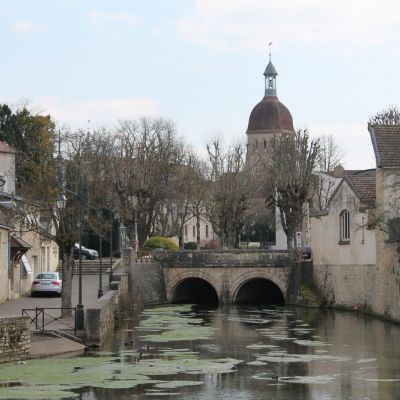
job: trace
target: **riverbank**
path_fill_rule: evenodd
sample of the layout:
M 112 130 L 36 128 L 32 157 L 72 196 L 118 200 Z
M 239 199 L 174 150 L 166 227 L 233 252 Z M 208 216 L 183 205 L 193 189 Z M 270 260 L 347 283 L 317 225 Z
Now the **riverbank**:
M 51 332 L 39 333 L 33 333 L 32 331 L 30 338 L 31 338 L 30 357 L 28 358 L 39 358 L 55 356 L 68 353 L 79 355 L 85 351 L 86 347 L 85 345 Z
M 35 330 L 35 325 L 29 321 L 28 325 L 30 332 L 30 349 L 22 356 L 18 356 L 9 361 L 13 361 L 19 358 L 34 358 L 52 356 L 68 353 L 83 352 L 85 348 L 85 345 L 75 340 L 71 340 L 56 333 L 48 332 L 44 334 Z M 4 318 L 22 317 L 22 310 L 34 310 L 37 308 L 57 309 L 61 307 L 61 298 L 52 296 L 32 297 L 23 297 L 0 304 L 0 316 Z M 97 307 L 97 295 L 99 280 L 97 275 L 85 275 L 82 277 L 83 293 L 82 299 L 85 309 L 91 309 Z M 64 320 L 59 319 L 55 319 L 46 324 L 46 331 L 61 331 L 66 330 L 73 335 L 73 325 L 67 327 Z M 75 307 L 79 300 L 78 293 L 78 277 L 76 274 L 73 279 L 72 290 L 72 305 Z M 108 292 L 108 285 L 104 288 L 104 293 Z

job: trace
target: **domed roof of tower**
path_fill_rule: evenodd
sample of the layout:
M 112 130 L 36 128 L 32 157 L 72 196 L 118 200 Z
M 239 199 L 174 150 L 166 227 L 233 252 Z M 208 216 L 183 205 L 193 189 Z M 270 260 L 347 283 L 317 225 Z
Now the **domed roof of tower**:
M 257 131 L 270 132 L 294 132 L 293 120 L 290 112 L 285 105 L 280 102 L 276 96 L 265 96 L 253 109 L 250 115 L 247 133 L 257 133 Z
M 276 78 L 278 74 L 271 60 L 271 57 L 263 75 L 265 76 L 265 96 L 253 109 L 250 115 L 247 133 L 255 133 L 268 132 L 275 133 L 294 132 L 293 121 L 291 114 L 287 107 L 280 102 L 276 94 Z

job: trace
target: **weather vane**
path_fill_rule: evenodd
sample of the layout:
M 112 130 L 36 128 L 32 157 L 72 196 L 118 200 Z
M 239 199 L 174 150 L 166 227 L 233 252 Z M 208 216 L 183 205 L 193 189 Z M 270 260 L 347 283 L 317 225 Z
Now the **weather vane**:
M 269 58 L 271 62 L 271 49 L 273 42 L 270 42 L 268 43 L 269 47 Z

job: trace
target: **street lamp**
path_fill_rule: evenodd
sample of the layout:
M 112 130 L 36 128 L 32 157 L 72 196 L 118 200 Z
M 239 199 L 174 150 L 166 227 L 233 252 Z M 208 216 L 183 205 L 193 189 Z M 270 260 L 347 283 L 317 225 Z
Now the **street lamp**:
M 113 242 L 113 213 L 112 209 L 108 209 L 110 210 L 111 227 L 110 225 L 110 264 L 109 279 L 109 283 L 110 285 L 113 280 L 113 260 L 112 256 Z
M 175 211 L 177 220 L 179 227 L 179 246 L 180 250 L 184 250 L 184 236 L 183 232 L 184 218 L 184 210 L 182 205 L 177 205 L 174 211 Z
M 56 205 L 59 210 L 61 210 L 65 209 L 66 203 L 66 198 L 64 194 L 60 192 L 60 193 L 57 194 L 56 199 Z
M 98 298 L 102 297 L 103 296 L 102 277 L 102 235 L 100 232 L 99 237 L 99 281 Z M 100 218 L 102 214 L 102 210 L 98 210 L 98 215 Z
M 62 192 L 58 193 L 56 197 L 56 204 L 61 213 L 65 209 L 66 205 L 66 198 L 63 192 L 71 194 L 78 199 L 79 209 L 79 282 L 78 299 L 78 303 L 76 307 L 76 331 L 84 331 L 84 307 L 82 299 L 82 247 L 83 225 L 83 200 L 81 182 L 79 184 L 79 189 L 78 193 L 73 192 L 65 188 L 62 188 Z

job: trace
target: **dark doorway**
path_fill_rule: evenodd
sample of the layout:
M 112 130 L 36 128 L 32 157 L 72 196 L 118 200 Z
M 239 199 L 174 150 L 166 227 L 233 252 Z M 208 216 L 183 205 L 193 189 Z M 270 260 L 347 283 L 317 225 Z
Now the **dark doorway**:
M 189 278 L 179 283 L 172 294 L 171 303 L 195 303 L 210 304 L 219 302 L 218 296 L 214 288 L 206 281 L 202 279 L 198 278 Z
M 235 298 L 235 304 L 245 304 L 252 303 L 265 304 L 284 305 L 284 297 L 282 292 L 276 284 L 269 280 L 260 278 L 256 278 L 248 281 L 241 286 L 238 291 Z

